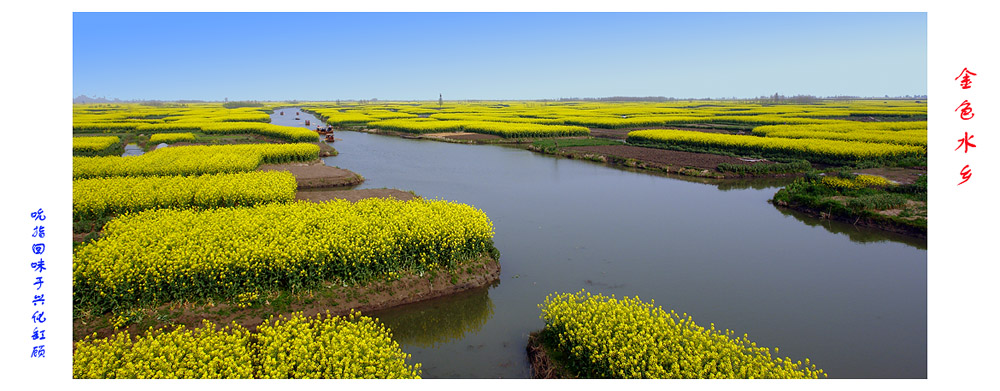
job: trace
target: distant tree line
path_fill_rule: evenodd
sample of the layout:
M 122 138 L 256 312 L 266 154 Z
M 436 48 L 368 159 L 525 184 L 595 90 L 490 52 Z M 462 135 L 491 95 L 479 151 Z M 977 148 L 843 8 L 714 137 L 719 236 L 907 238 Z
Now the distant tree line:
M 223 103 L 223 107 L 229 109 L 244 107 L 262 107 L 265 105 L 258 101 L 232 101 Z
M 639 97 L 619 96 L 614 96 L 610 97 L 588 98 L 578 98 L 574 97 L 568 98 L 559 98 L 558 101 L 588 101 L 611 102 L 615 101 L 630 102 L 642 101 L 647 102 L 651 101 L 655 102 L 666 101 L 673 101 L 678 99 L 672 97 L 654 96 Z
M 561 102 L 578 101 L 613 102 L 656 102 L 685 100 L 689 101 L 698 100 L 712 100 L 733 101 L 743 103 L 768 104 L 810 104 L 815 103 L 821 100 L 861 100 L 884 99 L 898 100 L 901 99 L 926 99 L 926 95 L 908 95 L 891 97 L 887 95 L 883 97 L 866 97 L 843 95 L 823 97 L 802 94 L 791 96 L 787 96 L 776 93 L 773 95 L 764 95 L 754 98 L 739 98 L 735 97 L 729 98 L 679 98 L 659 96 L 632 97 L 626 96 L 618 96 L 591 98 L 580 98 L 576 97 L 553 99 L 541 99 L 542 102 L 555 101 Z

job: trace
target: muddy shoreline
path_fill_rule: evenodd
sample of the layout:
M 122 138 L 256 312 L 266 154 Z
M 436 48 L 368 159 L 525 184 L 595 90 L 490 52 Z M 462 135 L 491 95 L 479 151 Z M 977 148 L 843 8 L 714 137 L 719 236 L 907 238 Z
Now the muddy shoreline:
M 917 238 L 927 240 L 927 231 L 916 227 L 899 223 L 891 220 L 865 217 L 854 217 L 834 215 L 797 204 L 791 204 L 769 200 L 768 202 L 777 207 L 800 212 L 815 218 L 833 220 L 848 223 L 857 226 L 872 228 Z
M 560 379 L 575 378 L 561 365 L 554 360 L 548 350 L 541 341 L 541 335 L 544 330 L 529 333 L 529 339 L 526 348 L 527 357 L 529 362 L 531 377 L 533 379 Z

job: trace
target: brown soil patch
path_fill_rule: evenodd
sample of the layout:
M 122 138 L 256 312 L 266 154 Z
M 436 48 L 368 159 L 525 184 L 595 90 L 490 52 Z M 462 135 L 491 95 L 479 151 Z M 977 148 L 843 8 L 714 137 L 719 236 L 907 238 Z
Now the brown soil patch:
M 906 204 L 899 208 L 876 211 L 875 212 L 882 215 L 898 217 L 898 218 L 906 220 L 917 220 L 922 219 L 926 220 L 926 202 L 910 200 L 907 200 Z M 917 215 L 906 217 L 899 217 L 899 214 L 905 209 L 914 209 L 923 211 L 923 215 Z
M 874 175 L 883 177 L 892 181 L 902 184 L 913 184 L 920 176 L 928 174 L 926 168 L 921 169 L 911 168 L 889 167 L 884 167 L 882 168 L 872 168 L 852 171 L 861 174 Z
M 407 201 L 419 197 L 412 193 L 396 189 L 362 189 L 358 190 L 334 190 L 318 191 L 314 190 L 298 191 L 296 195 L 296 200 L 303 200 L 317 202 L 321 202 L 336 199 L 344 199 L 352 202 L 367 198 L 392 198 L 403 201 Z
M 353 310 L 366 313 L 444 296 L 489 285 L 499 280 L 500 272 L 499 261 L 485 255 L 481 258 L 458 265 L 453 271 L 439 271 L 437 275 L 408 273 L 393 281 L 380 281 L 358 286 L 347 286 L 339 281 L 325 282 L 318 288 L 293 292 L 279 292 L 263 294 L 257 305 L 247 308 L 240 308 L 233 302 L 215 302 L 195 303 L 183 302 L 169 303 L 153 308 L 142 310 L 143 319 L 118 331 L 128 331 L 133 337 L 152 327 L 183 325 L 189 328 L 199 327 L 203 320 L 208 320 L 220 327 L 234 322 L 252 331 L 271 315 L 288 315 L 301 311 L 306 317 L 328 312 L 332 315 L 345 315 Z M 89 335 L 96 333 L 98 338 L 108 337 L 117 331 L 108 325 L 112 314 L 93 316 L 83 314 L 73 321 L 73 341 L 78 341 Z
M 337 187 L 357 185 L 363 182 L 363 177 L 351 171 L 335 167 L 327 166 L 320 160 L 316 160 L 309 162 L 299 162 L 280 164 L 264 164 L 259 166 L 257 170 L 264 171 L 287 171 L 293 174 L 296 178 L 298 189 L 307 189 Z
M 671 166 L 692 167 L 707 170 L 715 170 L 719 163 L 741 164 L 749 165 L 754 163 L 734 157 L 719 155 L 678 151 L 627 145 L 607 145 L 605 146 L 592 146 L 570 147 L 564 149 L 569 151 L 614 156 L 625 159 L 632 159 L 664 166 Z

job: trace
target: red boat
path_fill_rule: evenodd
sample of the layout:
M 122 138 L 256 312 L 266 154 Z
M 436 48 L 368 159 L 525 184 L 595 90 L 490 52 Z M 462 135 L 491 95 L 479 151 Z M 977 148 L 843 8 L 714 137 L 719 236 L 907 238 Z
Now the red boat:
M 331 134 L 330 134 L 326 136 L 325 141 L 328 142 L 334 142 L 335 140 L 334 136 Z
M 280 115 L 284 116 L 283 115 L 283 111 L 279 113 L 281 114 Z

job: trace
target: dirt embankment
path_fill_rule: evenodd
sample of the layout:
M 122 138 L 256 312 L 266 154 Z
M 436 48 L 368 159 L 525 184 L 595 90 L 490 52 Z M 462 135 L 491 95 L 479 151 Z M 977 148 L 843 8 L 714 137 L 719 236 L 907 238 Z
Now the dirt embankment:
M 184 325 L 189 328 L 199 327 L 203 320 L 208 320 L 220 327 L 234 322 L 252 331 L 271 315 L 287 315 L 301 311 L 306 317 L 328 312 L 332 315 L 345 315 L 353 310 L 365 313 L 440 297 L 463 291 L 487 286 L 499 280 L 500 266 L 497 260 L 488 255 L 458 265 L 452 270 L 440 270 L 433 274 L 409 272 L 392 281 L 377 281 L 362 285 L 349 285 L 339 281 L 328 281 L 315 288 L 295 291 L 284 291 L 262 296 L 255 305 L 243 309 L 232 302 L 203 302 L 199 303 L 175 302 L 140 311 L 139 320 L 125 328 L 131 335 L 137 335 L 152 327 Z M 74 319 L 73 332 L 75 342 L 95 333 L 98 338 L 110 336 L 117 331 L 110 325 L 111 313 L 97 316 L 81 316 Z
M 541 341 L 541 332 L 532 332 L 529 336 L 528 344 L 526 348 L 528 360 L 531 370 L 531 377 L 535 379 L 556 379 L 575 378 L 564 368 L 552 359 L 551 355 Z
M 838 221 L 848 223 L 857 226 L 877 229 L 922 239 L 926 239 L 927 235 L 926 228 L 923 228 L 894 221 L 887 217 L 891 214 L 883 213 L 878 213 L 884 217 L 859 217 L 843 216 L 829 213 L 811 208 L 803 205 L 786 203 L 781 201 L 771 201 L 775 206 L 800 212 L 816 218 Z
M 739 158 L 729 156 L 668 150 L 627 145 L 606 145 L 602 146 L 586 146 L 565 148 L 566 150 L 615 156 L 627 159 L 632 159 L 664 166 L 678 166 L 714 170 L 720 163 L 739 164 L 749 165 L 753 163 Z
M 917 181 L 922 176 L 927 175 L 927 171 L 926 168 L 910 168 L 888 167 L 883 167 L 881 168 L 873 168 L 858 170 L 853 170 L 854 173 L 880 176 L 900 184 L 911 184 Z
M 335 167 L 327 166 L 320 160 L 315 160 L 310 162 L 299 162 L 279 164 L 262 164 L 257 169 L 261 171 L 287 171 L 293 174 L 296 178 L 298 189 L 311 189 L 350 186 L 357 185 L 363 182 L 363 177 L 351 171 Z
M 337 155 L 337 151 L 327 143 L 322 141 L 318 142 L 312 143 L 320 147 L 319 157 L 324 157 L 335 156 Z
M 736 178 L 741 176 L 733 173 L 722 173 L 717 170 L 717 166 L 722 163 L 727 163 L 737 165 L 751 165 L 757 163 L 769 164 L 773 162 L 704 153 L 697 153 L 636 146 L 628 145 L 602 145 L 600 146 L 585 146 L 560 148 L 556 154 L 564 157 L 579 158 L 630 167 L 683 175 L 721 179 L 726 178 Z M 784 176 L 789 174 L 775 174 L 767 176 Z

